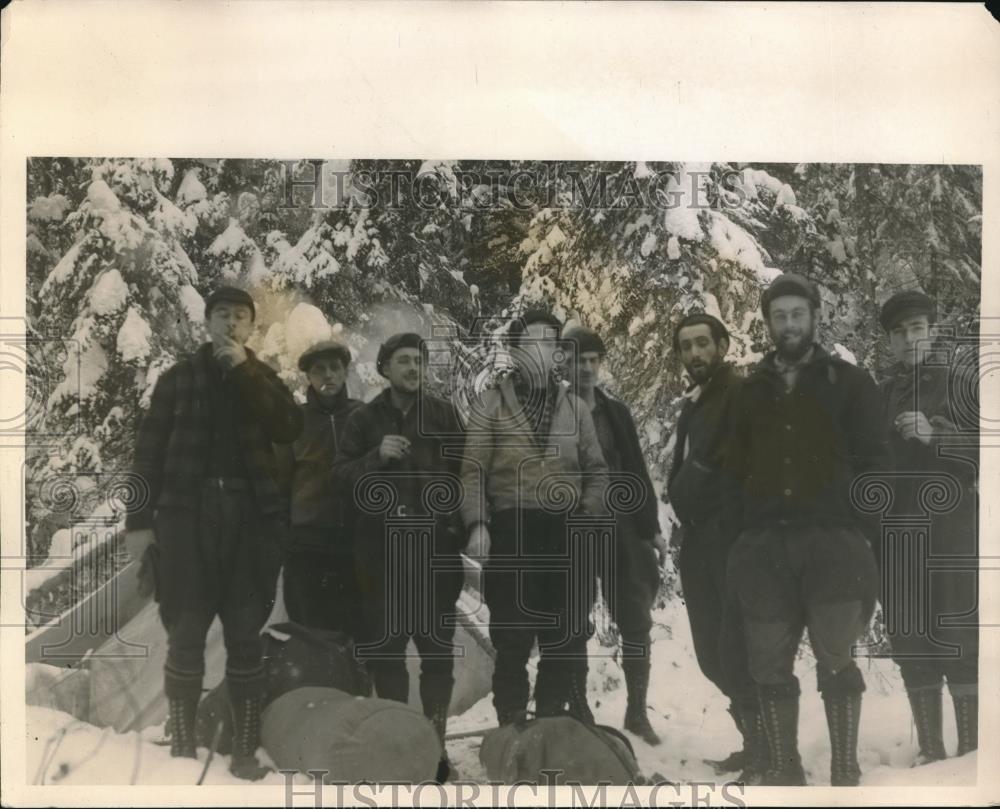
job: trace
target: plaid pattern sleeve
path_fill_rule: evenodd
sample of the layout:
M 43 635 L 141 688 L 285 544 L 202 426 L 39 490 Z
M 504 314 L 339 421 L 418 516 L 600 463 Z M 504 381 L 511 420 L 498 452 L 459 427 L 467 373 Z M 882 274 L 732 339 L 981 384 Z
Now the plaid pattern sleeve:
M 126 530 L 139 530 L 152 527 L 153 519 L 153 510 L 158 500 L 162 489 L 168 442 L 173 428 L 176 391 L 177 365 L 166 371 L 157 381 L 151 399 L 150 408 L 142 419 L 136 440 L 132 472 L 146 482 L 148 497 L 136 510 L 129 512 L 126 518 Z

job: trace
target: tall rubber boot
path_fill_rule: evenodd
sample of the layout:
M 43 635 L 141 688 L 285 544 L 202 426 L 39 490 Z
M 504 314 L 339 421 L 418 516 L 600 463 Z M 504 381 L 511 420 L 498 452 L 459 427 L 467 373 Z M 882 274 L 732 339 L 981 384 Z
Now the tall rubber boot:
M 447 723 L 453 687 L 453 681 L 449 678 L 422 675 L 420 682 L 421 698 L 424 715 L 430 720 L 434 727 L 440 743 L 440 756 L 436 779 L 437 783 L 442 784 L 447 781 L 451 773 L 451 764 L 447 753 L 446 742 Z
M 755 698 L 746 698 L 733 703 L 732 708 L 739 717 L 738 726 L 743 734 L 744 744 L 743 756 L 744 760 L 743 767 L 737 780 L 747 785 L 762 785 L 769 762 L 769 749 L 759 700 Z
M 373 680 L 376 694 L 379 698 L 405 703 L 409 702 L 409 674 L 404 663 L 397 661 L 369 662 L 368 667 Z
M 595 724 L 595 718 L 589 706 L 587 694 L 587 678 L 588 670 L 586 664 L 574 666 L 571 674 L 570 691 L 568 705 L 568 712 L 573 716 L 586 724 Z
M 233 753 L 230 768 L 230 772 L 237 777 L 246 780 L 257 781 L 272 772 L 271 768 L 261 765 L 255 755 L 259 746 L 262 703 L 262 697 L 253 697 L 233 698 L 232 703 L 233 729 L 234 727 Z
M 564 715 L 573 676 L 570 661 L 543 659 L 539 661 L 537 676 L 534 689 L 535 717 L 542 718 Z
M 830 692 L 823 695 L 825 709 L 831 746 L 831 786 L 859 786 L 861 772 L 857 757 L 857 750 L 861 703 L 861 692 Z
M 640 737 L 651 746 L 659 745 L 662 741 L 649 722 L 647 711 L 647 696 L 650 674 L 650 663 L 648 655 L 624 660 L 623 665 L 627 689 L 628 702 L 624 719 L 624 728 Z
M 169 710 L 168 724 L 170 739 L 170 752 L 172 757 L 197 758 L 195 729 L 197 711 L 199 700 L 197 695 L 188 695 L 181 697 L 173 697 L 168 700 Z
M 956 694 L 952 689 L 952 698 L 955 714 L 958 739 L 958 745 L 956 755 L 961 756 L 971 751 L 978 749 L 978 693 L 964 693 Z
M 762 690 L 760 694 L 760 707 L 769 753 L 769 764 L 762 780 L 762 785 L 775 786 L 805 786 L 806 782 L 797 745 L 797 734 L 799 711 L 799 695 L 780 695 L 766 692 Z
M 912 766 L 919 766 L 947 758 L 943 738 L 942 699 L 942 687 L 938 684 L 936 687 L 908 690 L 907 693 L 917 733 L 919 752 Z

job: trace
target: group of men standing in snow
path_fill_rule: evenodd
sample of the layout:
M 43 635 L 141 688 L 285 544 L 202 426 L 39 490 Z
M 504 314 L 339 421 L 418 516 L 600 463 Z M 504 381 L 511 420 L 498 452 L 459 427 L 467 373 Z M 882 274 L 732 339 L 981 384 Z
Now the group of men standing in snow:
M 540 653 L 533 695 L 535 717 L 569 714 L 593 723 L 587 700 L 587 645 L 598 584 L 620 633 L 628 702 L 623 726 L 653 745 L 660 741 L 647 716 L 653 606 L 668 548 L 660 530 L 657 501 L 631 412 L 596 383 L 606 350 L 600 335 L 582 327 L 567 330 L 551 312 L 530 311 L 510 322 L 506 337 L 516 368 L 462 411 L 424 388 L 428 343 L 415 333 L 394 334 L 379 349 L 376 365 L 389 386 L 367 404 L 350 398 L 345 384 L 352 353 L 335 340 L 314 344 L 297 360 L 310 385 L 300 406 L 274 372 L 244 347 L 253 329 L 256 305 L 246 291 L 224 286 L 205 301 L 209 341 L 159 379 L 136 443 L 134 471 L 149 482 L 149 505 L 128 515 L 128 545 L 136 559 L 154 549 L 158 555 L 157 594 L 169 642 L 165 681 L 173 755 L 195 757 L 194 722 L 204 674 L 205 634 L 217 614 L 222 620 L 234 724 L 233 773 L 252 780 L 266 773 L 257 760 L 264 675 L 260 634 L 274 600 L 280 567 L 289 618 L 307 626 L 341 630 L 356 640 L 379 697 L 406 701 L 410 691 L 404 651 L 412 638 L 421 657 L 420 698 L 439 734 L 442 756 L 453 683 L 454 615 L 463 580 L 461 553 L 483 560 L 482 585 L 496 657 L 492 696 L 500 725 L 525 720 L 531 695 L 527 664 L 536 642 Z M 867 373 L 827 352 L 814 341 L 819 297 L 808 280 L 785 273 L 764 290 L 761 306 L 775 347 L 746 379 L 725 362 L 730 336 L 721 321 L 703 312 L 686 315 L 674 330 L 673 349 L 693 381 L 678 423 L 667 494 L 680 524 L 673 535 L 699 666 L 729 698 L 744 750 L 717 764 L 751 784 L 805 784 L 796 744 L 799 688 L 793 669 L 801 635 L 808 627 L 830 730 L 833 784 L 858 783 L 857 740 L 863 679 L 851 653 L 870 620 L 879 592 L 880 527 L 859 509 L 855 483 L 864 474 L 884 475 L 903 506 L 922 497 L 913 478 L 890 474 L 940 472 L 960 481 L 959 506 L 931 520 L 933 548 L 976 555 L 976 468 L 939 450 L 963 432 L 950 401 L 948 372 L 923 362 L 934 302 L 920 293 L 899 293 L 883 306 L 882 321 L 901 365 L 879 391 Z M 922 760 L 943 758 L 941 685 L 947 679 L 958 721 L 960 753 L 976 747 L 976 626 L 947 630 L 958 657 L 941 654 L 942 632 L 892 634 L 901 621 L 882 603 L 916 720 Z M 965 582 L 933 588 L 935 614 L 967 610 Z
M 897 364 L 878 388 L 868 373 L 820 347 L 814 336 L 820 300 L 813 284 L 790 272 L 775 279 L 761 296 L 762 311 L 774 348 L 744 379 L 725 362 L 730 338 L 723 323 L 704 313 L 689 315 L 677 327 L 673 346 L 694 382 L 678 422 L 675 454 L 669 476 L 669 499 L 682 525 L 679 568 L 700 668 L 731 700 L 730 711 L 744 739 L 743 750 L 718 763 L 720 771 L 742 768 L 740 781 L 770 785 L 806 784 L 797 743 L 800 685 L 793 669 L 803 631 L 808 630 L 829 731 L 832 785 L 857 785 L 861 775 L 857 752 L 863 678 L 854 653 L 880 599 L 887 635 L 909 697 L 919 743 L 918 764 L 946 757 L 942 735 L 942 685 L 947 681 L 955 711 L 959 756 L 977 747 L 978 617 L 976 596 L 978 416 L 972 368 L 929 361 L 935 302 L 919 291 L 898 292 L 885 302 L 879 315 Z M 930 578 L 925 567 L 930 556 L 949 557 L 959 564 Z M 946 485 L 954 487 L 934 508 L 927 489 Z M 878 515 L 872 508 L 883 494 L 888 502 Z

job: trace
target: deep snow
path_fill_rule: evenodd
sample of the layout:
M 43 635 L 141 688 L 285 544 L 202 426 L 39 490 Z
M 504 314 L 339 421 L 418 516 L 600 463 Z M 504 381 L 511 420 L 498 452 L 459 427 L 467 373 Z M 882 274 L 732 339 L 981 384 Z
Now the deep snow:
M 722 781 L 702 759 L 723 757 L 735 748 L 739 739 L 726 710 L 726 699 L 698 672 L 683 602 L 676 598 L 655 615 L 652 680 L 649 698 L 651 722 L 664 741 L 656 749 L 631 736 L 644 775 L 661 775 L 673 781 Z M 200 749 L 198 762 L 170 758 L 169 748 L 154 743 L 163 738 L 163 726 L 146 728 L 142 733 L 119 734 L 82 723 L 67 714 L 48 708 L 27 706 L 27 779 L 31 782 L 53 784 L 195 784 L 208 753 Z M 895 786 L 970 785 L 976 783 L 976 753 L 915 769 L 908 768 L 916 752 L 916 741 L 898 673 L 889 659 L 862 661 L 868 686 L 863 705 L 859 757 L 863 772 L 862 785 Z M 829 785 L 829 746 L 821 699 L 815 690 L 810 654 L 802 654 L 796 668 L 803 687 L 800 726 L 800 747 L 810 785 Z M 592 659 L 589 681 L 590 703 L 599 722 L 619 727 L 624 713 L 626 696 L 619 664 L 606 656 Z M 479 736 L 450 740 L 447 748 L 462 781 L 486 782 L 486 774 L 478 758 Z M 458 733 L 493 727 L 496 718 L 488 696 L 461 716 L 450 719 L 449 732 Z M 205 784 L 230 785 L 242 783 L 227 773 L 227 757 L 217 756 L 206 776 Z M 945 739 L 948 750 L 955 750 L 955 729 L 949 698 L 945 696 Z M 259 783 L 284 785 L 284 776 L 274 773 Z M 595 655 L 608 653 L 594 640 L 591 645 Z M 296 782 L 309 783 L 305 776 L 296 776 Z

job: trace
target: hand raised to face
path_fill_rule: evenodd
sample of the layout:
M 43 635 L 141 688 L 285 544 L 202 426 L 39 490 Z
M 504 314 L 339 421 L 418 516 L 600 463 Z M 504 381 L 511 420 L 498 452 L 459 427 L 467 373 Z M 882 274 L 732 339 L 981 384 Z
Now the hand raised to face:
M 233 368 L 246 361 L 247 357 L 246 348 L 233 338 L 227 336 L 223 336 L 218 338 L 214 345 L 213 352 L 216 360 L 228 370 Z

